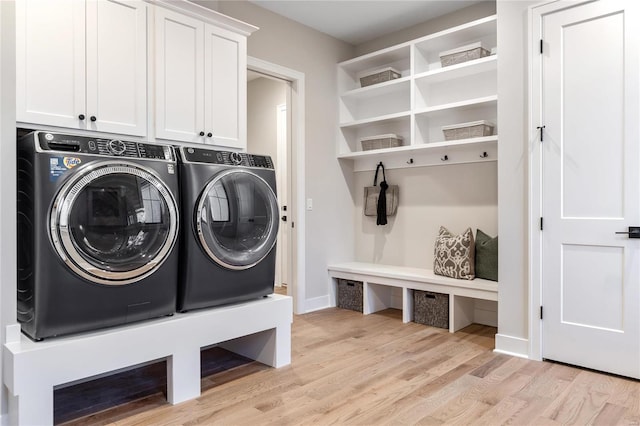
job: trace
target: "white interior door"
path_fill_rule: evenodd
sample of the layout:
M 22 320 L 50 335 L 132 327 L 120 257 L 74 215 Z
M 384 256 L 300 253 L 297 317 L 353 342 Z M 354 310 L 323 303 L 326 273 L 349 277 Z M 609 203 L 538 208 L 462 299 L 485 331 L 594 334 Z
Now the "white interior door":
M 542 303 L 544 307 L 542 353 L 545 358 L 632 377 L 640 378 L 640 240 L 616 233 L 640 224 L 640 127 L 638 62 L 640 25 L 636 2 L 607 0 L 577 5 L 542 16 L 544 51 L 542 59 L 542 122 L 545 126 L 541 151 L 542 159 Z

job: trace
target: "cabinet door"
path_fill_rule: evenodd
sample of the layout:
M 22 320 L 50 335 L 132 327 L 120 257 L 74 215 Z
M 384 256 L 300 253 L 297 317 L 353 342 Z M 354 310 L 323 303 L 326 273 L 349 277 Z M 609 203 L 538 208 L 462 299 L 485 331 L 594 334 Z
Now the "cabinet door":
M 85 0 L 21 0 L 16 3 L 16 73 L 17 121 L 22 122 L 74 128 L 84 128 L 86 122 L 79 119 L 80 114 L 87 115 L 85 109 Z
M 147 118 L 146 96 L 147 92 L 147 24 L 146 3 L 140 1 L 88 0 L 87 8 L 87 127 L 92 130 L 140 136 L 146 136 Z
M 204 100 L 203 81 L 204 61 L 203 57 L 204 23 L 158 7 L 155 10 L 155 46 L 156 122 L 156 137 L 166 139 L 190 142 L 202 142 L 203 138 L 199 133 L 205 131 L 204 122 Z
M 210 132 L 213 137 L 206 137 L 204 142 L 222 146 L 246 149 L 246 37 L 209 25 L 205 26 L 205 75 L 204 79 L 205 93 L 205 125 L 207 136 Z

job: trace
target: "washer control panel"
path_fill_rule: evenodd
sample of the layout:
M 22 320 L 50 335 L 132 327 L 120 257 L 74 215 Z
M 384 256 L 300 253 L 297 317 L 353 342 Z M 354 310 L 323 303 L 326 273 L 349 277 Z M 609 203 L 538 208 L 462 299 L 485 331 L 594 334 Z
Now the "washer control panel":
M 187 162 L 197 163 L 218 164 L 236 166 L 252 167 L 261 168 L 274 169 L 273 162 L 270 156 L 256 155 L 238 152 L 222 151 L 189 147 L 182 147 L 183 158 Z
M 56 151 L 73 153 L 99 155 L 113 157 L 143 158 L 170 161 L 175 161 L 175 156 L 173 148 L 168 145 L 154 144 L 131 141 L 125 141 L 118 139 L 113 139 L 73 135 L 39 131 L 36 135 L 40 148 L 46 151 Z

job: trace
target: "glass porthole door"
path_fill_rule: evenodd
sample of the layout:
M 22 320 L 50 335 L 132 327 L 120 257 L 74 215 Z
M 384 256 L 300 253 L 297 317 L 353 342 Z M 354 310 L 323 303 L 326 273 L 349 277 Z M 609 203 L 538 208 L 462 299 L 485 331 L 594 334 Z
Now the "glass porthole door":
M 239 169 L 225 171 L 215 176 L 206 186 L 200 197 L 196 212 L 196 231 L 201 245 L 210 258 L 223 267 L 236 270 L 247 269 L 257 264 L 270 253 L 276 242 L 279 223 L 279 212 L 275 193 L 264 179 L 249 171 Z
M 135 282 L 152 273 L 163 263 L 176 241 L 179 220 L 176 201 L 165 185 L 152 172 L 132 163 L 107 161 L 94 164 L 77 173 L 62 188 L 55 199 L 50 216 L 50 232 L 52 241 L 57 253 L 71 269 L 81 276 L 93 282 L 104 284 L 117 285 Z

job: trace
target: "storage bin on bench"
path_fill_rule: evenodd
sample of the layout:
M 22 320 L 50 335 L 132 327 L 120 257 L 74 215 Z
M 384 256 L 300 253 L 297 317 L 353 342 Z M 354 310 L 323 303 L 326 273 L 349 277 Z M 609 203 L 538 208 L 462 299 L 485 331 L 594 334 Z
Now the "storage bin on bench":
M 414 322 L 426 325 L 442 328 L 449 329 L 449 295 L 439 293 L 415 290 L 413 292 Z
M 340 308 L 363 312 L 363 283 L 359 281 L 355 281 L 343 279 L 337 279 L 337 307 Z

